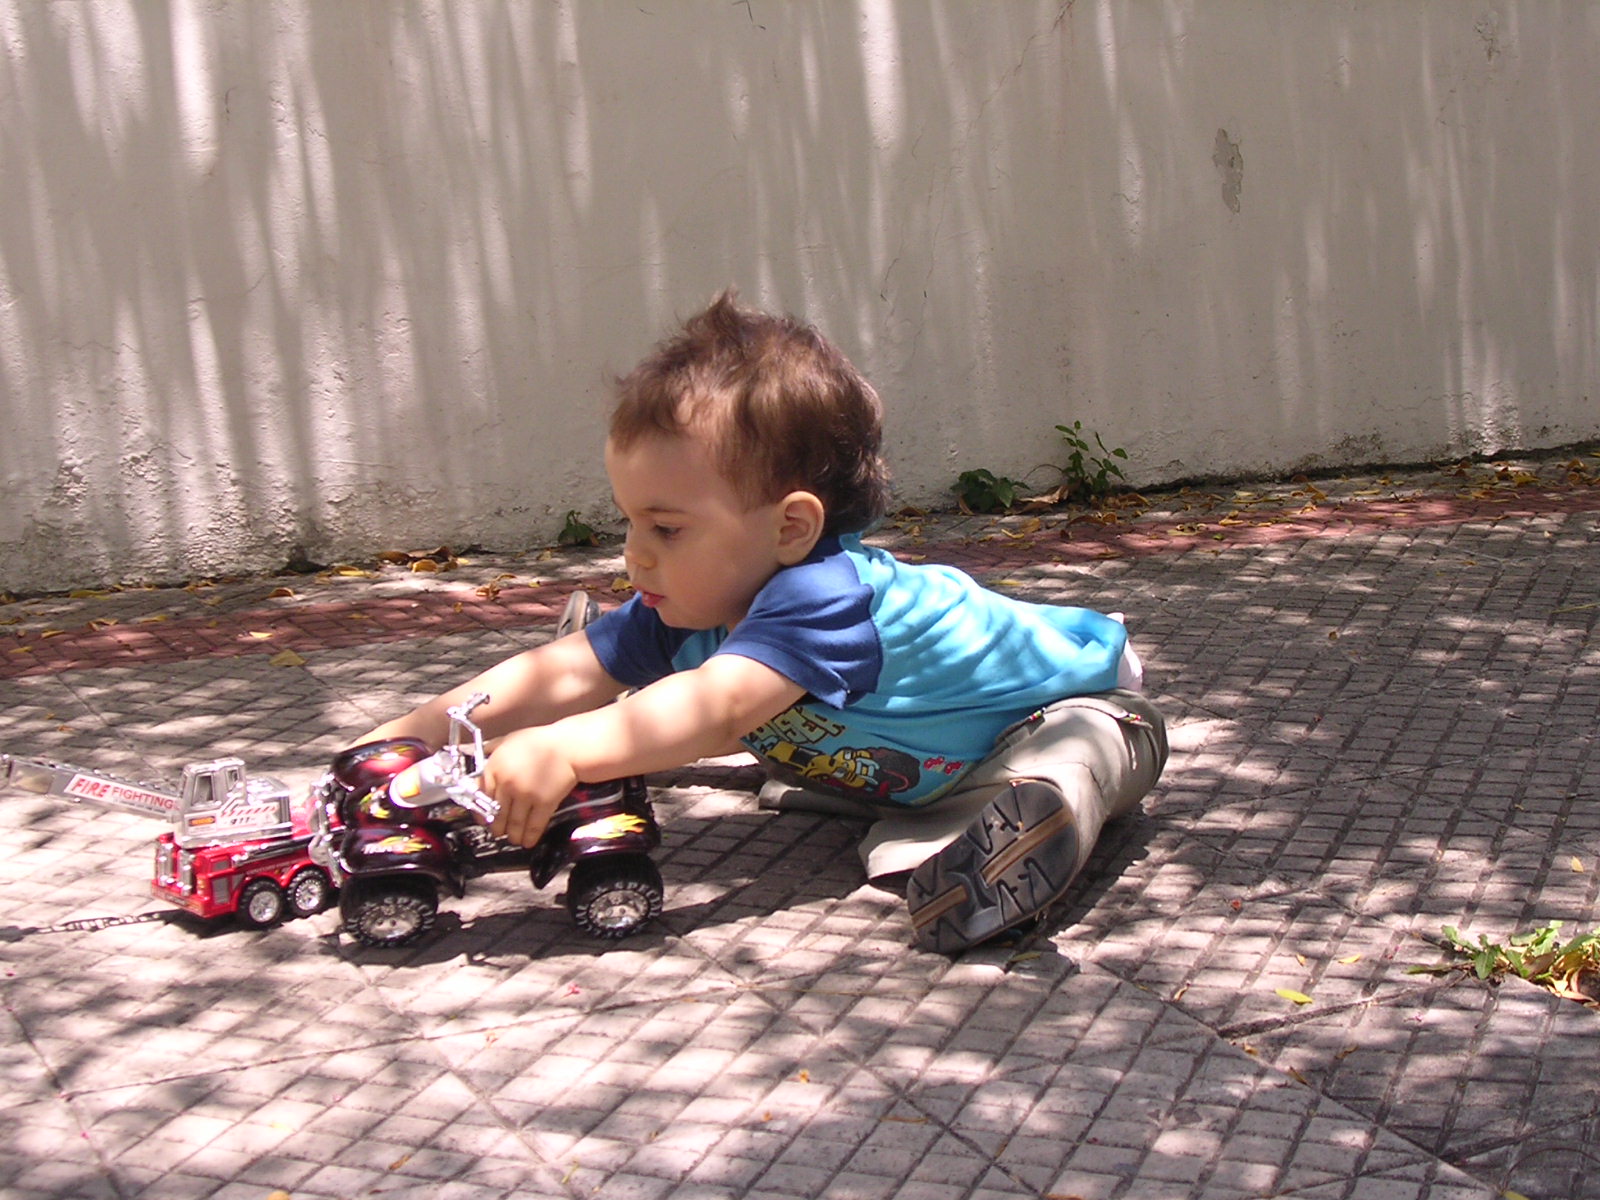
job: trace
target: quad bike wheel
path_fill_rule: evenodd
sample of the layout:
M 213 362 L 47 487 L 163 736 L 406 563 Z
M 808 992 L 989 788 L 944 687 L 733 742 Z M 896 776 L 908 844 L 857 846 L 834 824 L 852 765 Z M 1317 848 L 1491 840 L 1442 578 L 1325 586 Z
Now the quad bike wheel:
M 286 895 L 289 910 L 296 919 L 303 919 L 322 911 L 329 906 L 333 898 L 333 890 L 327 873 L 319 867 L 307 867 L 299 872 L 290 883 Z
M 430 880 L 410 876 L 367 883 L 347 885 L 341 905 L 343 928 L 361 944 L 371 948 L 394 948 L 413 943 L 430 928 L 436 915 L 438 902 L 437 889 Z
M 288 906 L 284 892 L 271 878 L 260 877 L 248 881 L 241 892 L 236 910 L 236 920 L 247 928 L 262 929 L 276 925 L 285 918 Z
M 572 867 L 566 897 L 568 911 L 579 928 L 594 937 L 616 939 L 631 935 L 662 911 L 664 890 L 662 878 L 654 862 L 644 855 L 618 854 L 582 859 Z

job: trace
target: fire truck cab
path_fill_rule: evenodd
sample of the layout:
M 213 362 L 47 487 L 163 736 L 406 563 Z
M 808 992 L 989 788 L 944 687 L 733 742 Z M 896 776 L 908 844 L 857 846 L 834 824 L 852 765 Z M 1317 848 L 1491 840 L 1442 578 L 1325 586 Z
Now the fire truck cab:
M 272 777 L 247 775 L 242 760 L 232 757 L 186 765 L 171 828 L 157 839 L 152 891 L 195 915 L 208 919 L 232 914 L 242 925 L 261 929 L 291 917 L 307 917 L 329 906 L 335 894 L 327 872 L 309 859 L 309 829 L 296 820 L 289 788 Z

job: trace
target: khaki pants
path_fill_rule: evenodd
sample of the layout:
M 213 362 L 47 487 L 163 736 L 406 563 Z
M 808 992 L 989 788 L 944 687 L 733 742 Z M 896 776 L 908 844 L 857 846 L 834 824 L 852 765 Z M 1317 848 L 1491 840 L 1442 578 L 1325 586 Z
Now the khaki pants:
M 1007 730 L 990 753 L 948 793 L 918 809 L 877 805 L 773 782 L 762 789 L 761 807 L 831 813 L 874 821 L 859 848 L 869 878 L 877 879 L 910 871 L 954 841 L 972 822 L 985 805 L 1014 778 L 1044 778 L 1059 788 L 1078 821 L 1081 869 L 1106 820 L 1132 810 L 1158 781 L 1169 754 L 1164 721 L 1153 705 L 1139 693 L 1117 689 L 1058 701 Z

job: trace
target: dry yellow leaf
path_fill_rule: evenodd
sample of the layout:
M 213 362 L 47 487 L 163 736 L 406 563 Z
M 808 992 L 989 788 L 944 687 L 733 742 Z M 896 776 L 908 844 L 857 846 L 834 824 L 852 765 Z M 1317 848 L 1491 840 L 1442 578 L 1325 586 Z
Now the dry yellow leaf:
M 260 640 L 267 640 L 274 636 L 272 632 L 268 631 L 253 631 L 247 631 L 247 636 L 253 639 Z
M 1275 993 L 1282 998 L 1298 1005 L 1306 1005 L 1312 1003 L 1312 997 L 1301 992 L 1286 988 L 1277 988 Z
M 1576 855 L 1570 858 L 1570 865 L 1573 872 L 1578 873 L 1584 873 L 1585 869 L 1582 862 Z
M 1362 954 L 1356 953 L 1340 958 L 1338 961 L 1343 964 L 1352 964 L 1358 961 L 1362 958 Z
M 303 665 L 307 660 L 292 650 L 286 649 L 268 658 L 269 665 L 276 667 L 290 667 Z
M 613 581 L 610 588 L 611 592 L 623 592 L 632 590 L 632 585 L 626 577 L 616 577 Z
M 439 563 L 431 558 L 424 558 L 412 562 L 409 569 L 413 572 L 436 572 L 440 570 Z

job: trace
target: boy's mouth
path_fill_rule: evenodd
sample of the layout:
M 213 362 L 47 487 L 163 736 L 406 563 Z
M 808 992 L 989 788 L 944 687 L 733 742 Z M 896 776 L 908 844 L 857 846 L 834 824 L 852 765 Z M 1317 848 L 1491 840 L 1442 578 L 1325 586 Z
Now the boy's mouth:
M 661 594 L 648 591 L 636 587 L 635 590 L 641 601 L 647 607 L 653 609 L 659 606 L 664 598 Z

